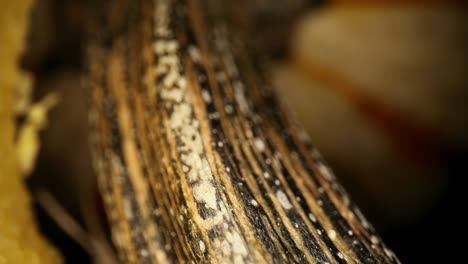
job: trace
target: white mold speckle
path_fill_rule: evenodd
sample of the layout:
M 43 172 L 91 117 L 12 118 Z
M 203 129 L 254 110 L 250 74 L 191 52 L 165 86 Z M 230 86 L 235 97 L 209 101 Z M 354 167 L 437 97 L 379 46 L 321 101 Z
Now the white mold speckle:
M 171 248 L 171 244 L 167 243 L 167 245 L 166 243 L 164 247 L 166 251 L 170 251 L 172 247 Z
M 224 108 L 225 108 L 225 112 L 228 114 L 232 114 L 234 110 L 232 105 L 228 104 L 226 104 Z
M 153 71 L 156 75 L 157 80 L 156 91 L 161 99 L 161 104 L 169 110 L 167 122 L 170 132 L 176 140 L 176 154 L 180 159 L 185 178 L 189 185 L 188 191 L 192 194 L 197 206 L 203 206 L 214 211 L 212 215 L 200 217 L 195 219 L 197 225 L 207 230 L 217 227 L 217 231 L 227 235 L 216 243 L 210 244 L 215 252 L 224 252 L 223 261 L 235 259 L 243 260 L 248 257 L 248 251 L 244 240 L 237 225 L 233 220 L 222 200 L 224 199 L 222 192 L 218 193 L 214 181 L 214 177 L 207 159 L 201 134 L 198 118 L 194 110 L 193 96 L 188 89 L 185 77 L 182 73 L 182 63 L 178 53 L 179 45 L 177 40 L 172 38 L 171 30 L 169 29 L 168 4 L 164 1 L 156 1 L 159 10 L 155 16 L 155 26 L 154 31 L 157 37 L 153 47 L 159 58 Z M 242 83 L 238 82 L 234 89 L 240 109 L 248 112 L 248 104 L 244 94 L 244 88 Z M 202 55 L 196 46 L 188 46 L 189 55 L 196 64 L 202 61 Z M 213 99 L 208 89 L 201 89 L 201 98 L 206 104 L 212 103 Z M 207 252 L 207 246 L 204 241 L 199 240 L 199 248 L 202 253 Z M 220 116 L 218 112 L 209 112 L 208 118 L 217 120 Z M 200 81 L 205 81 L 207 76 L 199 73 L 198 77 Z M 218 141 L 217 146 L 222 147 L 224 142 Z M 171 244 L 166 244 L 165 249 L 170 250 Z M 174 216 L 174 210 L 170 209 L 170 214 Z M 175 217 L 183 218 L 182 214 Z M 213 129 L 212 133 L 218 132 Z M 231 66 L 235 67 L 232 61 Z
M 196 201 L 201 203 L 203 202 L 209 208 L 215 209 L 217 208 L 216 197 L 216 190 L 214 186 L 208 181 L 201 181 L 201 182 L 193 187 L 193 195 Z
M 258 151 L 263 152 L 265 149 L 264 142 L 259 138 L 255 138 L 254 143 L 255 141 L 255 145 Z
M 223 253 L 225 256 L 229 256 L 229 254 L 230 254 L 232 250 L 231 247 L 227 241 L 223 241 L 221 244 L 221 248 Z
M 329 181 L 333 181 L 334 179 L 334 177 L 330 169 L 325 165 L 321 163 L 319 163 L 318 166 L 318 168 L 320 172 L 324 177 L 326 179 Z
M 234 93 L 237 103 L 238 101 L 239 109 L 240 109 L 242 113 L 248 113 L 249 109 L 248 103 L 244 93 L 244 85 L 239 81 L 237 81 L 233 83 Z
M 180 78 L 182 79 L 179 79 L 177 83 L 179 87 L 184 88 L 186 87 L 186 80 L 184 78 Z
M 203 254 L 204 253 L 206 249 L 205 243 L 201 240 L 199 240 L 199 244 L 200 250 Z
M 253 200 L 252 198 L 251 203 L 253 206 L 258 207 L 258 203 L 254 198 Z
M 344 259 L 344 257 L 339 251 L 338 254 L 337 254 L 340 259 Z
M 384 247 L 384 251 L 387 256 L 391 258 L 394 257 L 394 253 L 390 250 L 388 248 Z
M 316 221 L 317 223 L 317 220 L 314 214 L 313 213 L 309 213 L 309 215 L 308 216 L 311 221 L 315 223 Z
M 252 138 L 253 136 L 253 134 L 251 130 L 249 129 L 245 131 L 247 139 L 248 138 Z
M 146 257 L 150 255 L 149 254 L 148 250 L 144 249 L 142 249 L 141 251 L 140 249 L 140 254 L 142 257 Z
M 342 196 L 343 202 L 345 205 L 345 206 L 349 207 L 350 203 L 350 199 L 348 195 L 345 194 Z
M 279 190 L 276 192 L 276 196 L 280 203 L 284 209 L 288 210 L 292 208 L 292 205 L 289 200 L 287 196 L 283 191 Z
M 211 103 L 212 100 L 211 97 L 210 93 L 207 90 L 203 89 L 202 92 L 202 96 L 205 102 L 207 103 Z
M 201 60 L 201 56 L 199 50 L 194 46 L 190 46 L 188 49 L 188 51 L 193 60 L 196 61 L 196 62 Z
M 132 207 L 130 201 L 129 201 L 126 199 L 124 199 L 123 202 L 124 211 L 125 215 L 128 219 L 132 219 L 133 218 L 133 214 Z

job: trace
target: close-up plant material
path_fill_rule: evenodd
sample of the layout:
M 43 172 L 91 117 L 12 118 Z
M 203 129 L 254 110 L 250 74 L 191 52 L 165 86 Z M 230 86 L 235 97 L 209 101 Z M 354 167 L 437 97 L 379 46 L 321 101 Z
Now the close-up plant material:
M 370 5 L 364 1 L 324 1 L 134 0 L 98 1 L 57 0 L 1 1 L 4 11 L 0 12 L 1 61 L 0 91 L 0 263 L 396 263 L 435 261 L 446 254 L 439 247 L 440 227 L 447 223 L 448 181 L 462 174 L 468 144 L 465 99 L 468 99 L 467 76 L 463 70 L 467 52 L 465 11 L 456 3 L 405 1 Z

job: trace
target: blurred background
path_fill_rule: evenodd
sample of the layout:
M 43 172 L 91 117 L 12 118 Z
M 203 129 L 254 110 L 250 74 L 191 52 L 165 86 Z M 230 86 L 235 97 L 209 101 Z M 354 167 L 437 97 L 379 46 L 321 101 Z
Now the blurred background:
M 468 29 L 467 12 L 462 2 L 449 1 L 397 0 L 361 1 L 357 0 L 319 1 L 292 0 L 288 1 L 257 0 L 253 11 L 256 19 L 250 26 L 260 37 L 253 41 L 271 56 L 272 77 L 281 98 L 308 132 L 313 142 L 334 170 L 337 176 L 403 263 L 423 262 L 446 257 L 443 251 L 448 225 L 454 210 L 449 199 L 448 184 L 465 175 L 468 150 Z M 49 127 L 41 134 L 42 146 L 34 175 L 27 181 L 32 190 L 43 187 L 52 193 L 74 218 L 90 229 L 103 218 L 90 161 L 87 133 L 86 92 L 80 86 L 81 81 L 84 28 L 86 17 L 89 13 L 87 2 L 76 0 L 38 0 L 34 5 L 28 39 L 28 48 L 21 61 L 22 67 L 35 73 L 35 99 L 40 98 L 52 91 L 59 91 L 62 101 L 50 114 Z M 42 229 L 61 250 L 69 263 L 85 263 L 91 260 L 86 252 L 62 231 L 39 206 L 35 206 Z

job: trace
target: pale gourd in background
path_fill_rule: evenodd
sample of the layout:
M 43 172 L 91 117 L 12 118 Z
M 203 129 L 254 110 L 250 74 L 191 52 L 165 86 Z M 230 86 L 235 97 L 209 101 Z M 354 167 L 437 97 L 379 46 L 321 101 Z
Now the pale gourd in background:
M 277 67 L 275 76 L 279 87 L 288 87 L 278 92 L 284 97 L 308 131 L 314 143 L 321 151 L 361 205 L 366 208 L 384 225 L 407 221 L 425 211 L 442 191 L 446 189 L 448 180 L 442 169 L 443 154 L 446 148 L 465 145 L 468 141 L 466 101 L 468 93 L 465 87 L 468 77 L 465 73 L 467 52 L 464 36 L 468 33 L 465 24 L 466 11 L 454 8 L 428 7 L 335 7 L 327 8 L 304 17 L 298 25 L 291 43 L 292 58 L 287 64 Z

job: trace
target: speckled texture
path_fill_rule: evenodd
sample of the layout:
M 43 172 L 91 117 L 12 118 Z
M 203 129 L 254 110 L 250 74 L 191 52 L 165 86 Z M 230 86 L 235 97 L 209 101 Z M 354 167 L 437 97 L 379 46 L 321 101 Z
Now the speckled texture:
M 238 30 L 230 22 L 229 1 L 187 1 L 156 0 L 131 2 L 126 9 L 104 14 L 98 22 L 105 30 L 94 33 L 94 40 L 89 47 L 88 87 L 92 97 L 90 117 L 92 130 L 95 165 L 111 226 L 114 240 L 122 260 L 133 263 L 396 263 L 398 259 L 386 247 L 339 184 L 316 150 L 310 146 L 308 139 L 282 110 L 261 66 Z M 123 22 L 116 22 L 113 17 L 123 17 Z

